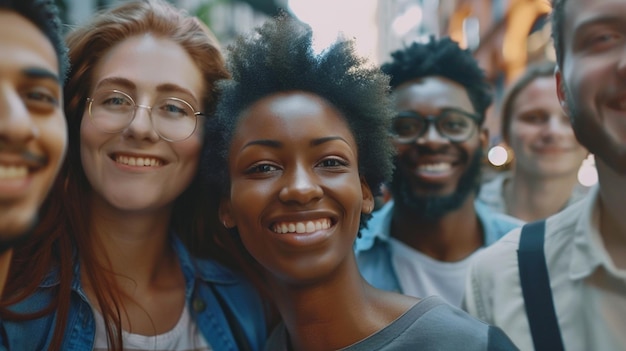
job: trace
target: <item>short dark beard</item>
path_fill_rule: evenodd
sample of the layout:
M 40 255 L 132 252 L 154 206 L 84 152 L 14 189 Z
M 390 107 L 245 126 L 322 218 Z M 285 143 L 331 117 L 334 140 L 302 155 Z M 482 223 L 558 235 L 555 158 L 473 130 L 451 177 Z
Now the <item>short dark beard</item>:
M 463 205 L 469 195 L 473 192 L 474 194 L 478 192 L 480 185 L 481 163 L 483 154 L 482 149 L 479 147 L 474 154 L 468 168 L 463 174 L 459 180 L 455 192 L 449 195 L 441 196 L 423 196 L 415 195 L 407 179 L 398 170 L 396 159 L 396 166 L 390 186 L 390 190 L 396 204 L 410 210 L 418 217 L 431 221 L 440 219 L 446 214 L 458 209 Z
M 567 97 L 566 101 L 569 111 L 570 120 L 576 137 L 579 143 L 597 158 L 601 160 L 615 172 L 621 175 L 626 175 L 626 145 L 615 140 L 607 131 L 600 121 L 602 118 L 599 111 L 593 111 L 577 103 L 578 102 L 566 85 L 565 92 Z

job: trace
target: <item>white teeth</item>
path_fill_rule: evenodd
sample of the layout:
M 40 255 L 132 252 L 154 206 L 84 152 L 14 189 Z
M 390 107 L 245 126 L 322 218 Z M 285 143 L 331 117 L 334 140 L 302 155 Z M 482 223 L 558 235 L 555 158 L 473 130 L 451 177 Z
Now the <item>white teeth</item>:
M 299 233 L 305 233 L 306 228 L 304 223 L 298 222 L 296 225 L 296 232 Z
M 10 165 L 0 165 L 0 179 L 18 179 L 25 178 L 28 174 L 28 167 L 24 166 Z
M 115 162 L 119 163 L 132 166 L 147 167 L 153 167 L 162 165 L 161 160 L 153 158 L 143 157 L 135 157 L 118 155 L 115 158 Z
M 306 232 L 313 232 L 317 229 L 316 228 L 315 224 L 311 221 L 310 221 L 306 223 Z
M 306 233 L 310 233 L 314 232 L 318 230 L 326 229 L 330 228 L 330 219 L 326 218 L 313 221 L 299 222 L 278 223 L 273 226 L 273 231 L 280 234 L 289 233 L 296 233 L 301 234 Z
M 443 172 L 447 171 L 451 169 L 451 164 L 449 163 L 445 163 L 441 162 L 443 163 L 431 164 L 427 164 L 421 165 L 417 168 L 421 171 L 432 172 Z

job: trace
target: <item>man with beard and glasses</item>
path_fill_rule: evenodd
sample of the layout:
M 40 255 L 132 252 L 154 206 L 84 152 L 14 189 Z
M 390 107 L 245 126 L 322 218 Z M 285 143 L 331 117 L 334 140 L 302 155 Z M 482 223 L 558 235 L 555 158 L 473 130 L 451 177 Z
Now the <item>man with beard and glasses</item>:
M 488 141 L 488 132 L 483 126 L 485 112 L 491 102 L 491 93 L 483 72 L 468 50 L 462 50 L 453 40 L 431 38 L 427 44 L 416 43 L 392 54 L 392 61 L 383 65 L 382 70 L 391 76 L 392 97 L 396 113 L 390 133 L 397 152 L 394 175 L 389 187 L 393 200 L 376 212 L 354 247 L 361 272 L 373 286 L 417 297 L 439 295 L 452 305 L 461 306 L 467 267 L 477 251 L 494 242 L 507 232 L 521 224 L 519 220 L 500 214 L 494 214 L 474 202 L 480 183 L 480 168 L 484 149 Z
M 626 0 L 552 0 L 552 32 L 557 56 L 556 89 L 562 107 L 569 117 L 577 140 L 595 156 L 599 183 L 588 192 L 585 198 L 548 218 L 512 232 L 476 257 L 468 275 L 465 304 L 469 312 L 502 328 L 521 350 L 626 350 L 626 180 Z
M 63 96 L 62 85 L 68 65 L 66 51 L 60 31 L 60 22 L 53 2 L 44 0 L 0 0 L 0 293 L 2 292 L 8 271 L 13 247 L 27 238 L 36 222 L 37 213 L 57 174 L 65 154 L 67 139 L 66 125 L 63 113 Z

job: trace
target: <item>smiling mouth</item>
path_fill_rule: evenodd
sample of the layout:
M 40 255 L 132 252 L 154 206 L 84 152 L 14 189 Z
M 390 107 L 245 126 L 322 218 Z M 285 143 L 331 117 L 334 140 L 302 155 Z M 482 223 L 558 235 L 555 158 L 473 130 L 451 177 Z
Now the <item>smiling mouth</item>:
M 0 180 L 12 180 L 23 179 L 28 176 L 29 170 L 26 165 L 6 165 L 0 164 Z
M 280 234 L 297 233 L 297 234 L 312 233 L 316 231 L 330 228 L 332 226 L 332 222 L 330 218 L 321 218 L 323 219 L 311 220 L 307 221 L 285 222 L 279 222 L 272 225 L 272 230 L 276 233 Z
M 447 162 L 441 162 L 437 163 L 425 164 L 420 165 L 417 167 L 418 171 L 422 172 L 433 173 L 438 173 L 447 172 L 452 168 L 452 164 Z
M 145 167 L 157 167 L 162 165 L 163 161 L 159 159 L 151 157 L 137 157 L 117 154 L 112 156 L 112 159 L 117 163 L 130 166 Z

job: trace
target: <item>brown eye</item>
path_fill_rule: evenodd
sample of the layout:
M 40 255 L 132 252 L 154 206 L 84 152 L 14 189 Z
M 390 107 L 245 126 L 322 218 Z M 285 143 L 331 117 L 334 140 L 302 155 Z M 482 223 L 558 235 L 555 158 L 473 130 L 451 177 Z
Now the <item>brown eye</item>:
M 548 119 L 549 118 L 547 114 L 538 112 L 532 112 L 534 113 L 529 113 L 521 115 L 521 116 L 517 119 L 524 123 L 529 124 L 538 125 L 547 123 Z
M 26 106 L 30 109 L 40 112 L 48 112 L 53 110 L 59 107 L 59 101 L 53 94 L 39 89 L 36 89 L 25 92 L 22 97 L 24 101 Z

